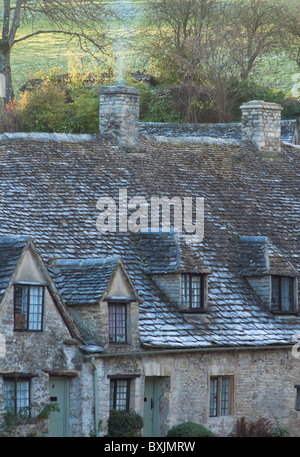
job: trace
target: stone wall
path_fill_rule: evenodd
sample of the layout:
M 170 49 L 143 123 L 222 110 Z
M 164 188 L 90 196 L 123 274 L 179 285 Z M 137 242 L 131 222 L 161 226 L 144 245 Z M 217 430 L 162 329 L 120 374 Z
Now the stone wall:
M 273 103 L 267 103 L 263 101 L 259 101 L 253 100 L 241 106 L 242 114 L 242 140 L 249 140 L 255 144 L 259 151 L 273 153 L 280 152 L 281 148 L 281 112 L 282 108 L 280 105 Z
M 300 372 L 300 361 L 292 356 L 291 349 L 256 349 L 258 350 L 205 351 L 170 354 L 152 355 L 140 357 L 99 359 L 97 363 L 99 368 L 98 378 L 99 392 L 99 415 L 103 422 L 103 433 L 105 433 L 108 414 L 109 396 L 109 380 L 106 375 L 123 374 L 139 374 L 131 383 L 131 404 L 139 414 L 143 415 L 143 391 L 146 376 L 157 376 L 161 386 L 160 405 L 160 430 L 161 436 L 165 436 L 167 432 L 173 425 L 187 421 L 194 421 L 202 424 L 220 436 L 228 436 L 234 429 L 236 422 L 239 418 L 244 417 L 248 420 L 256 420 L 263 417 L 271 421 L 274 427 L 286 427 L 292 436 L 300 436 L 300 411 L 296 411 L 296 392 L 295 385 L 299 384 Z M 209 417 L 209 385 L 211 376 L 226 376 L 232 376 L 233 386 L 232 414 L 228 416 Z
M 100 96 L 100 111 L 99 124 L 100 134 L 117 140 L 120 146 L 129 147 L 135 145 L 138 139 L 139 129 L 139 93 L 137 89 L 130 87 L 120 86 L 101 87 Z

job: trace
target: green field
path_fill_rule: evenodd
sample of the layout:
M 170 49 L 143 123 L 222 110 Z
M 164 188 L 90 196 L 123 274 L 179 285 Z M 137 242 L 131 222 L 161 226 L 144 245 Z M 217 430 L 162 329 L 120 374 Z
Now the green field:
M 70 42 L 62 35 L 47 34 L 43 34 L 18 43 L 13 47 L 12 56 L 12 64 L 14 88 L 17 94 L 21 85 L 38 71 L 46 72 L 55 67 L 59 67 L 63 73 L 67 71 L 73 66 L 77 65 L 80 58 L 82 67 L 88 70 L 93 67 L 98 69 L 105 70 L 104 64 L 99 64 L 89 56 L 80 51 L 75 39 Z M 290 91 L 291 95 L 300 96 L 300 70 L 296 63 L 287 58 L 285 54 L 280 54 L 260 60 L 258 69 L 255 74 L 255 79 L 259 82 Z M 131 71 L 143 70 L 142 58 L 138 58 L 134 50 L 129 47 L 125 48 L 127 66 Z M 21 26 L 18 32 L 17 38 L 32 32 L 30 24 Z M 114 2 L 127 5 L 130 9 L 134 5 L 138 5 L 142 1 L 123 2 Z M 35 24 L 35 29 L 40 28 L 42 29 L 47 25 L 41 20 Z M 114 24 L 110 24 L 110 33 L 119 34 Z M 138 14 L 127 27 L 136 26 L 138 19 Z

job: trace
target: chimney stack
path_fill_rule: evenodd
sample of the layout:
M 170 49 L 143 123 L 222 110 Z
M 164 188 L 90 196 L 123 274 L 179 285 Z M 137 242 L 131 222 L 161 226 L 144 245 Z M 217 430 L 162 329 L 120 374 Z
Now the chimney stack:
M 277 153 L 281 151 L 281 110 L 283 109 L 279 104 L 265 102 L 261 100 L 255 100 L 244 104 L 240 107 L 242 111 L 242 140 L 249 140 L 262 152 Z
M 119 146 L 126 149 L 137 144 L 139 132 L 139 92 L 136 88 L 124 86 L 103 86 L 100 91 L 100 111 L 99 126 L 100 134 L 117 141 Z

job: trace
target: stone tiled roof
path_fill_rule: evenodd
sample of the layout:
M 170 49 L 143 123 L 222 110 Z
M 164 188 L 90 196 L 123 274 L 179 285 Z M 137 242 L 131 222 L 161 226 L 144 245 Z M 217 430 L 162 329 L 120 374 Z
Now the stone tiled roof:
M 233 346 L 261 346 L 291 343 L 292 336 L 300 331 L 300 321 L 298 316 L 275 316 L 265 309 L 242 273 L 239 261 L 239 236 L 267 237 L 279 257 L 299 271 L 300 225 L 300 149 L 284 145 L 281 157 L 264 157 L 249 144 L 224 143 L 174 144 L 141 138 L 141 152 L 136 151 L 125 153 L 119 150 L 116 144 L 96 138 L 86 141 L 44 141 L 6 138 L 0 145 L 0 236 L 13 235 L 31 236 L 43 259 L 95 259 L 116 256 L 121 259 L 142 301 L 140 305 L 140 338 L 143 346 L 172 348 Z M 162 245 L 160 237 L 152 237 L 151 245 L 141 243 L 135 233 L 99 233 L 96 228 L 96 220 L 99 213 L 95 205 L 100 197 L 113 197 L 117 202 L 119 189 L 126 189 L 129 197 L 142 196 L 148 199 L 154 195 L 203 197 L 205 204 L 205 235 L 202 243 L 186 245 L 184 235 L 178 234 Z M 209 270 L 208 313 L 199 315 L 183 315 L 155 284 L 149 271 L 163 271 L 163 265 L 166 260 L 166 271 L 170 271 L 170 259 L 174 264 L 174 269 L 196 269 L 198 258 L 200 267 Z M 65 286 L 61 273 L 57 284 L 63 291 Z
M 175 123 L 144 123 L 140 122 L 140 132 L 144 134 L 169 137 L 191 137 L 200 138 L 204 137 L 209 138 L 217 138 L 241 140 L 242 137 L 241 132 L 241 123 L 217 123 L 197 124 Z M 297 120 L 283 120 L 281 123 L 281 135 L 282 141 L 290 143 L 292 142 L 295 128 L 297 124 Z
M 99 302 L 106 290 L 118 263 L 118 257 L 98 259 L 57 259 L 50 263 L 50 267 L 56 284 L 59 290 L 63 300 L 66 305 L 94 304 Z
M 28 241 L 28 237 L 24 236 L 12 237 L 6 236 L 8 237 L 0 237 L 0 303 L 2 299 L 10 281 L 13 273 L 17 265 L 23 251 Z
M 275 246 L 270 241 L 266 236 L 241 236 L 239 239 L 240 249 L 239 256 L 241 267 L 241 273 L 246 276 L 264 275 L 269 274 L 287 276 L 299 276 L 299 272 Z

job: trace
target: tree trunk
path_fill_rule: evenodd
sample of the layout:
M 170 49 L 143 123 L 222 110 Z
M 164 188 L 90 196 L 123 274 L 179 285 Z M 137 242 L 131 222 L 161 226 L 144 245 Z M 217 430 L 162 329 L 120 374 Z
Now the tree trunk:
M 6 106 L 8 102 L 14 98 L 14 93 L 13 89 L 11 69 L 10 60 L 10 56 L 11 50 L 9 45 L 8 40 L 0 39 L 0 74 L 4 75 L 5 84 L 4 91 L 4 95 L 3 99 L 4 107 Z

